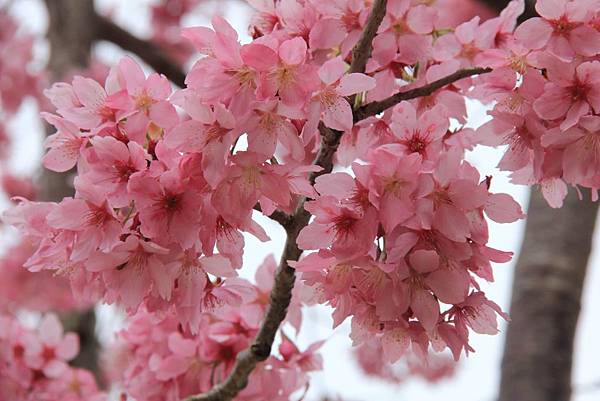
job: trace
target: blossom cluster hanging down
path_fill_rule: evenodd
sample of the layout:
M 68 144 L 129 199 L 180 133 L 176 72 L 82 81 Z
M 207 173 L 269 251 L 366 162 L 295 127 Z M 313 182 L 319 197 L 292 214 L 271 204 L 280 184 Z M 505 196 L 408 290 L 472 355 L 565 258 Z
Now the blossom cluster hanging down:
M 511 171 L 514 183 L 539 184 L 550 205 L 561 206 L 568 184 L 598 190 L 600 183 L 600 91 L 600 0 L 538 0 L 539 15 L 515 29 L 524 1 L 512 1 L 500 16 L 482 22 L 478 17 L 454 27 L 445 25 L 438 9 L 425 1 L 389 0 L 364 72 L 348 72 L 354 49 L 369 19 L 372 5 L 359 0 L 283 0 L 249 2 L 258 9 L 251 26 L 252 43 L 241 44 L 234 29 L 220 16 L 212 19 L 212 27 L 185 28 L 183 34 L 201 55 L 188 74 L 185 88 L 173 91 L 166 77 L 154 72 L 148 75 L 128 56 L 111 69 L 104 83 L 78 76 L 69 83 L 57 83 L 45 92 L 57 111 L 43 116 L 57 131 L 46 140 L 45 168 L 62 173 L 76 167 L 75 195 L 57 203 L 24 201 L 5 214 L 4 220 L 18 227 L 36 251 L 23 265 L 31 271 L 49 271 L 68 278 L 77 297 L 119 304 L 132 316 L 114 358 L 123 368 L 116 371 L 126 390 L 139 401 L 177 398 L 206 391 L 227 377 L 239 352 L 249 347 L 267 307 L 275 269 L 274 259 L 258 270 L 257 286 L 237 276 L 244 255 L 244 232 L 265 242 L 270 239 L 253 215 L 296 217 L 298 204 L 312 216 L 295 234 L 304 257 L 289 262 L 300 274 L 305 301 L 331 305 L 335 326 L 350 317 L 354 344 L 377 349 L 383 363 L 394 363 L 407 354 L 425 361 L 430 353 L 449 349 L 455 359 L 471 351 L 469 333 L 497 334 L 497 316 L 508 318 L 481 290 L 479 280 L 493 281 L 492 263 L 508 263 L 513 253 L 490 248 L 487 219 L 508 224 L 524 217 L 520 206 L 507 194 L 494 192 L 494 178 L 484 177 L 463 156 L 476 145 L 509 145 L 499 167 Z M 306 387 L 306 372 L 320 368 L 315 345 L 302 353 L 284 333 L 278 356 L 271 356 L 255 370 L 239 400 L 288 399 L 291 393 Z M 466 98 L 495 103 L 490 122 L 476 130 L 467 128 Z M 322 148 L 335 152 L 333 172 L 313 163 Z M 299 330 L 300 297 L 294 297 L 287 321 Z M 443 80 L 476 67 L 487 67 L 480 76 Z M 327 132 L 342 140 L 328 143 Z
M 199 321 L 200 332 L 196 335 L 181 330 L 181 326 L 175 316 L 160 317 L 143 309 L 130 319 L 127 329 L 119 333 L 119 340 L 109 352 L 110 367 L 109 376 L 116 383 L 121 383 L 123 390 L 136 399 L 154 401 L 177 401 L 188 395 L 205 392 L 228 376 L 235 362 L 236 355 L 250 345 L 259 328 L 272 284 L 272 275 L 276 266 L 274 258 L 270 257 L 258 268 L 256 276 L 257 286 L 247 285 L 256 292 L 240 307 L 223 307 L 216 313 L 203 313 Z M 301 352 L 290 338 L 284 335 L 278 350 L 278 356 L 272 355 L 251 374 L 248 387 L 238 395 L 237 400 L 256 401 L 267 399 L 288 400 L 293 393 L 308 389 L 308 373 L 322 368 L 321 356 L 316 353 L 323 342 L 317 342 Z M 299 329 L 300 319 L 299 304 L 293 304 L 290 310 L 290 322 Z

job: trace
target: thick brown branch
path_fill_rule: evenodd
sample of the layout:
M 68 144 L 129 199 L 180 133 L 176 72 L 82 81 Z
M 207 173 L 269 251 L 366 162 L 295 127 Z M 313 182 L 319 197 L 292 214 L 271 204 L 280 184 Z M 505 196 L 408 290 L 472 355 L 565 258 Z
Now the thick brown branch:
M 489 68 L 474 68 L 459 70 L 452 74 L 423 86 L 403 92 L 399 92 L 383 100 L 369 103 L 355 110 L 354 115 L 354 122 L 360 121 L 371 116 L 374 116 L 394 106 L 402 101 L 422 97 L 428 96 L 447 85 L 471 76 L 487 73 L 493 71 Z
M 364 73 L 368 59 L 370 58 L 372 50 L 372 42 L 383 19 L 385 17 L 386 11 L 387 0 L 376 0 L 373 5 L 372 10 L 358 43 L 354 48 L 352 52 L 352 62 L 348 73 Z
M 96 24 L 98 39 L 109 41 L 119 46 L 124 50 L 129 51 L 135 54 L 156 71 L 164 75 L 177 86 L 184 87 L 185 83 L 185 74 L 180 66 L 167 57 L 163 51 L 157 46 L 149 41 L 138 38 L 106 18 L 98 15 Z

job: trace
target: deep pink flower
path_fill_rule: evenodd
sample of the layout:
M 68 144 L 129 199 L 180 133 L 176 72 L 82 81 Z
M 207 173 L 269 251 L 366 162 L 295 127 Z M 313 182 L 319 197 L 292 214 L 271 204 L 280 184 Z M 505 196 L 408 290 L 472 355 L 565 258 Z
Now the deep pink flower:
M 578 65 L 563 63 L 557 60 L 547 65 L 549 81 L 546 85 L 544 92 L 533 104 L 534 109 L 540 118 L 550 120 L 564 119 L 561 123 L 561 128 L 564 130 L 576 125 L 581 117 L 591 112 L 600 111 L 600 61 L 586 62 Z
M 186 187 L 186 183 L 180 176 L 178 170 L 169 170 L 153 178 L 150 173 L 139 172 L 131 176 L 128 186 L 129 192 L 134 200 L 141 224 L 140 229 L 141 233 L 159 243 L 170 241 L 178 242 L 184 248 L 188 248 L 194 245 L 198 240 L 199 210 L 201 200 L 198 193 Z

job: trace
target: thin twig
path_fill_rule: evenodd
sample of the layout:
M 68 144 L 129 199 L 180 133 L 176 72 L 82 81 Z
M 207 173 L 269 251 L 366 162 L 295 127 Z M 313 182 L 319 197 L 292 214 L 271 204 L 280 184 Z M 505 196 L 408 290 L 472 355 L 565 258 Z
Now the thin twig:
M 426 85 L 403 92 L 399 92 L 391 96 L 380 101 L 375 101 L 367 104 L 359 108 L 354 111 L 354 121 L 355 123 L 371 116 L 374 116 L 394 106 L 402 101 L 422 97 L 428 96 L 445 86 L 470 76 L 487 73 L 493 71 L 489 68 L 472 68 L 459 70 L 452 74 L 432 82 Z
M 185 74 L 180 66 L 166 56 L 164 51 L 150 41 L 140 39 L 103 16 L 98 15 L 96 23 L 97 34 L 99 39 L 111 42 L 119 46 L 124 50 L 132 52 L 136 55 L 156 71 L 163 74 L 176 85 L 183 88 L 185 84 Z
M 387 0 L 376 0 L 372 8 L 370 16 L 359 40 L 352 52 L 352 62 L 348 73 L 364 73 L 368 59 L 370 58 L 372 50 L 372 42 L 383 19 L 385 17 L 386 11 Z

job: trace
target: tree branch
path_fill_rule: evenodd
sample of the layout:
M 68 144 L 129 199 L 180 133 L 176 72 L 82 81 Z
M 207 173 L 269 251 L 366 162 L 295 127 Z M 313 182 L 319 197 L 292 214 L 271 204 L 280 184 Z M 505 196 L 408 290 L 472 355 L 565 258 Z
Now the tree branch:
M 366 25 L 358 42 L 352 52 L 352 62 L 348 73 L 364 73 L 368 59 L 371 55 L 372 49 L 372 42 L 383 19 L 385 17 L 386 11 L 387 0 L 376 0 L 373 5 L 372 10 Z
M 302 198 L 293 214 L 284 226 L 287 236 L 285 245 L 275 277 L 274 285 L 270 295 L 270 300 L 268 308 L 258 333 L 251 346 L 237 355 L 235 366 L 227 379 L 208 392 L 186 398 L 184 401 L 230 401 L 246 386 L 250 375 L 258 363 L 267 359 L 271 353 L 271 348 L 278 329 L 285 318 L 291 299 L 295 278 L 295 269 L 290 266 L 288 262 L 292 260 L 298 260 L 302 252 L 298 247 L 296 242 L 299 232 L 309 223 L 310 215 L 303 207 L 306 198 Z M 312 184 L 318 176 L 332 171 L 332 158 L 338 146 L 343 133 L 327 128 L 321 122 L 319 129 L 322 135 L 320 150 L 313 164 L 323 167 L 322 171 L 312 173 L 309 178 Z
M 275 277 L 268 308 L 258 333 L 251 346 L 237 355 L 233 370 L 225 380 L 206 393 L 188 397 L 183 401 L 230 401 L 242 390 L 246 387 L 250 375 L 258 363 L 267 359 L 271 353 L 271 349 L 278 329 L 285 318 L 291 299 L 295 278 L 295 269 L 289 265 L 289 261 L 295 261 L 299 259 L 302 253 L 297 244 L 297 238 L 301 230 L 308 225 L 311 214 L 304 209 L 306 198 L 302 197 L 299 201 L 295 211 L 289 220 L 285 220 L 284 226 L 287 236 L 285 245 Z M 319 130 L 321 137 L 321 146 L 313 164 L 322 167 L 322 171 L 310 173 L 309 180 L 312 185 L 318 176 L 331 172 L 333 168 L 333 157 L 339 145 L 343 132 L 331 129 L 319 122 Z M 366 26 L 370 33 L 363 33 L 361 39 L 352 52 L 360 56 L 364 50 L 370 53 L 372 40 L 385 14 L 386 1 L 377 0 Z
M 96 27 L 97 31 L 98 39 L 109 41 L 119 46 L 124 50 L 129 51 L 135 54 L 156 71 L 163 74 L 176 85 L 183 88 L 185 85 L 185 74 L 179 65 L 168 58 L 162 50 L 156 45 L 149 41 L 138 38 L 103 16 L 97 15 Z
M 402 101 L 422 97 L 428 96 L 445 86 L 470 76 L 487 73 L 493 71 L 489 68 L 474 68 L 459 70 L 452 74 L 432 82 L 424 86 L 412 89 L 405 92 L 399 92 L 383 100 L 369 103 L 355 110 L 354 115 L 354 122 L 360 121 L 368 117 L 376 115 L 394 106 Z

